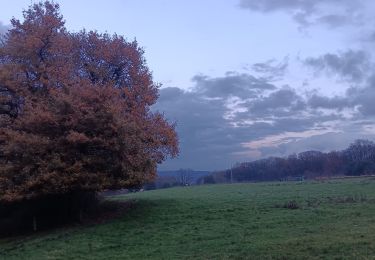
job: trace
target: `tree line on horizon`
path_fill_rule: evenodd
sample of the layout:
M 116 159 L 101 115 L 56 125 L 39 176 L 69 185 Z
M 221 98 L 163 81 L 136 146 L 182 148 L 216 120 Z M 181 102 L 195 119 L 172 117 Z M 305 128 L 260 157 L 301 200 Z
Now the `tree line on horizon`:
M 357 139 L 347 148 L 340 151 L 323 152 L 317 151 L 307 151 L 285 157 L 270 157 L 249 162 L 238 163 L 230 169 L 215 172 L 201 178 L 200 183 L 205 184 L 236 182 L 269 181 L 279 181 L 326 178 L 337 176 L 353 176 L 370 175 L 375 174 L 375 143 L 369 140 Z

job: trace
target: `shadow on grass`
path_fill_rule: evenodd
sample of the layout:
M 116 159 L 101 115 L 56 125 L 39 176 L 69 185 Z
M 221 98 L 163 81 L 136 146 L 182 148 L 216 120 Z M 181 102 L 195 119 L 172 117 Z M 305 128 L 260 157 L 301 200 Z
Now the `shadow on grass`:
M 63 229 L 70 229 L 76 227 L 94 226 L 95 225 L 104 223 L 118 218 L 127 214 L 135 208 L 136 208 L 138 204 L 136 200 L 132 199 L 124 200 L 126 199 L 118 200 L 102 199 L 96 206 L 87 211 L 81 213 L 79 217 L 73 218 L 62 218 L 58 215 L 60 211 L 55 211 L 51 210 L 44 215 L 39 217 L 38 227 L 37 231 L 33 230 L 34 220 L 29 212 L 21 212 L 20 216 L 12 214 L 6 217 L 0 218 L 0 242 L 3 241 L 19 240 L 27 237 L 31 237 L 35 235 L 41 235 L 46 234 Z

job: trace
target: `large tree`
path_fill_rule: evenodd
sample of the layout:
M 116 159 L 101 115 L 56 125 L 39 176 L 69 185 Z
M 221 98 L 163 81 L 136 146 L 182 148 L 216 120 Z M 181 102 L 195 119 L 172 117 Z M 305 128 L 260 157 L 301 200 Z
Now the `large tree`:
M 136 187 L 153 179 L 156 174 L 156 166 L 169 156 L 174 157 L 178 152 L 178 139 L 173 124 L 169 123 L 162 114 L 149 110 L 158 98 L 158 85 L 153 82 L 152 77 L 144 59 L 142 50 L 135 41 L 129 42 L 121 36 L 82 31 L 78 33 L 71 33 L 66 30 L 58 5 L 47 1 L 32 6 L 24 12 L 23 22 L 16 19 L 11 20 L 12 27 L 5 37 L 4 45 L 0 47 L 0 202 L 10 202 L 36 198 L 54 194 L 67 194 L 78 191 L 98 191 L 109 188 Z

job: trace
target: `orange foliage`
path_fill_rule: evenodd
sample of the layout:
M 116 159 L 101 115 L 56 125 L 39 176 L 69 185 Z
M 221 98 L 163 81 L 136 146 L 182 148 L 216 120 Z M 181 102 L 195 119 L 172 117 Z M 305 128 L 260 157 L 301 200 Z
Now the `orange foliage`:
M 78 191 L 98 191 L 109 188 L 119 188 L 139 186 L 155 177 L 157 164 L 163 162 L 168 156 L 175 157 L 178 153 L 178 140 L 173 124 L 168 123 L 162 114 L 151 112 L 150 107 L 158 99 L 158 86 L 153 82 L 151 74 L 145 62 L 142 49 L 138 45 L 136 41 L 128 42 L 121 36 L 82 31 L 78 33 L 71 33 L 66 30 L 58 5 L 48 2 L 34 5 L 24 12 L 24 21 L 11 20 L 13 26 L 6 38 L 5 45 L 0 47 L 0 201 L 9 202 L 34 198 L 50 194 L 62 194 Z

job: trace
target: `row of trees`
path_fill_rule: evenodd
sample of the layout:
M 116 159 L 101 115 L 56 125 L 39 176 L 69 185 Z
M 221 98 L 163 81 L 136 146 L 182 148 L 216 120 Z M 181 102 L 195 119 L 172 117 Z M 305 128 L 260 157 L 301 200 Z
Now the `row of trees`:
M 308 151 L 291 155 L 285 158 L 277 157 L 271 157 L 250 162 L 238 163 L 231 169 L 214 173 L 201 179 L 203 183 L 212 183 L 231 182 L 231 174 L 234 181 L 240 182 L 247 181 L 268 181 L 293 179 L 329 177 L 334 176 L 346 175 L 355 176 L 373 174 L 375 173 L 375 143 L 368 140 L 357 140 L 346 149 L 341 151 L 334 151 L 327 153 L 316 151 Z
M 128 41 L 122 36 L 83 30 L 77 33 L 70 33 L 64 26 L 65 21 L 59 11 L 59 5 L 47 1 L 32 6 L 23 13 L 24 20 L 11 19 L 11 28 L 0 43 L 0 212 L 1 205 L 37 201 L 51 201 L 55 198 L 67 197 L 70 202 L 65 205 L 72 205 L 72 201 L 79 201 L 83 193 L 94 193 L 106 189 L 130 188 L 139 187 L 155 178 L 157 165 L 169 157 L 178 155 L 178 141 L 174 125 L 168 122 L 164 115 L 150 110 L 150 106 L 154 104 L 158 97 L 158 84 L 154 83 L 140 47 L 136 41 Z
M 147 190 L 167 188 L 177 186 L 186 186 L 195 185 L 201 183 L 201 179 L 202 177 L 210 174 L 210 172 L 204 171 L 195 171 L 191 169 L 181 169 L 174 171 L 162 171 L 158 172 L 157 178 L 152 182 L 147 183 L 143 188 Z

